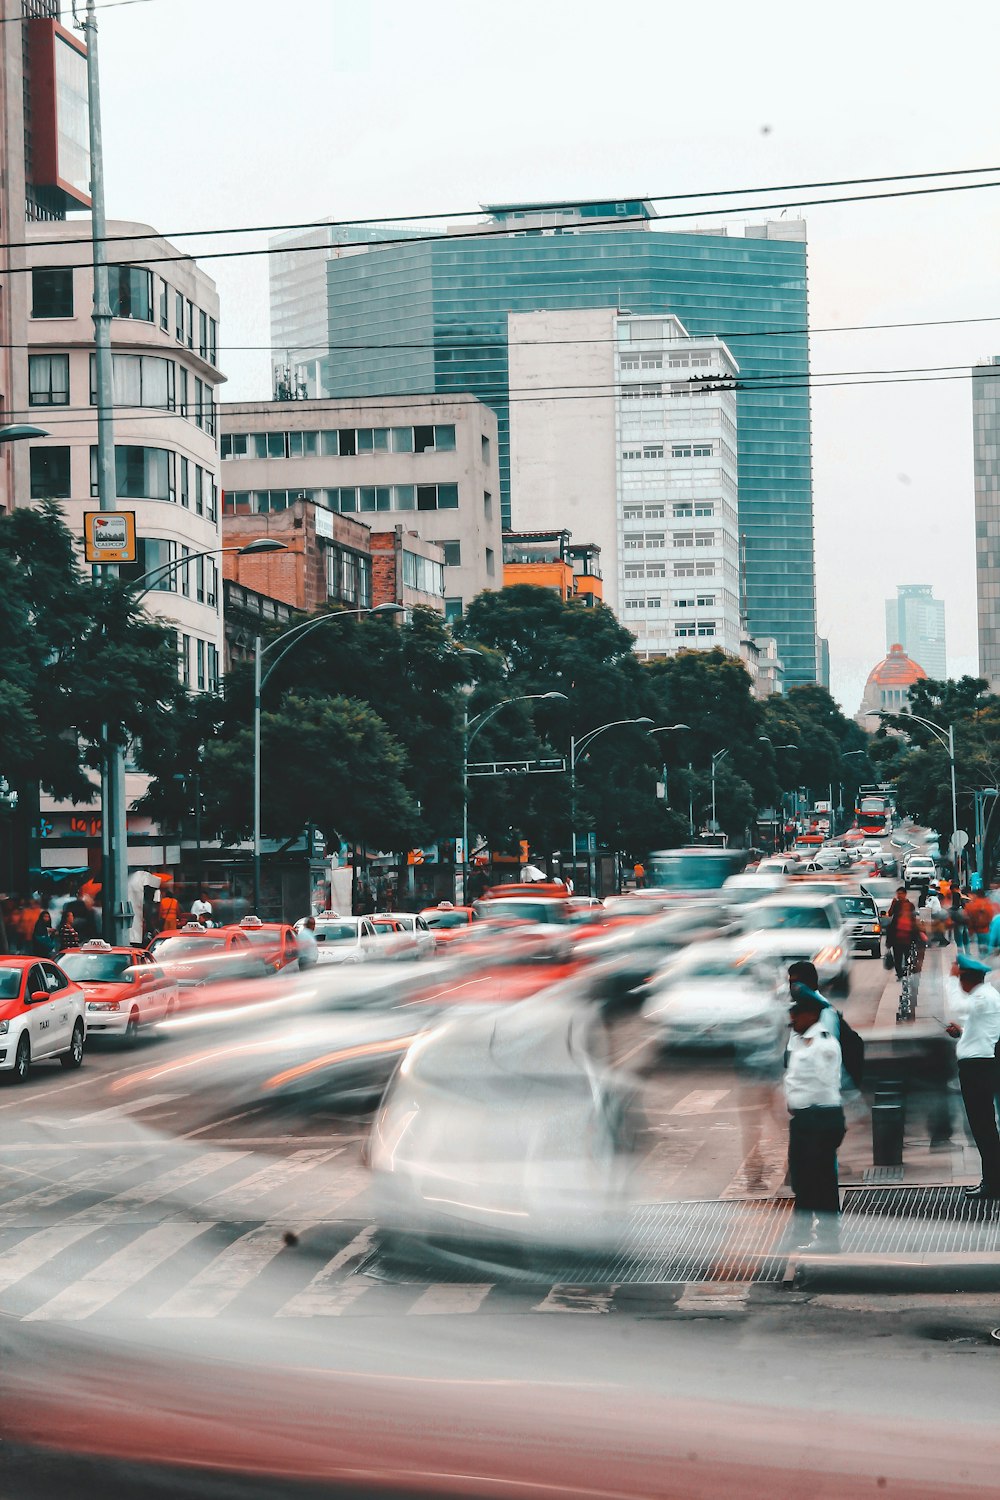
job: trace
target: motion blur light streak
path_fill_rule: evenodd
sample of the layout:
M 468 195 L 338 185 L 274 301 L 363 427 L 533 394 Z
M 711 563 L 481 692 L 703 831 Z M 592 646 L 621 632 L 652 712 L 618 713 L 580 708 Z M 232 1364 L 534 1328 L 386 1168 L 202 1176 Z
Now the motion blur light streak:
M 263 1087 L 273 1089 L 311 1074 L 332 1063 L 370 1055 L 378 1055 L 396 1051 L 410 1039 L 401 1037 L 387 1042 L 363 1044 L 329 1053 L 313 1060 L 282 1072 L 265 1081 Z M 414 1032 L 414 1037 L 420 1034 Z

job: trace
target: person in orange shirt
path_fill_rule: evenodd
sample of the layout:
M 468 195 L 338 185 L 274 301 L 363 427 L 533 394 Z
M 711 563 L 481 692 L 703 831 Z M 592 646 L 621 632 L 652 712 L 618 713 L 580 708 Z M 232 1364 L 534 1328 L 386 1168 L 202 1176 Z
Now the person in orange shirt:
M 162 892 L 159 905 L 160 915 L 160 931 L 172 931 L 177 930 L 179 921 L 179 902 L 168 886 Z
M 988 952 L 988 935 L 995 911 L 993 904 L 980 892 L 976 892 L 965 906 L 965 915 L 970 936 L 974 936 L 980 953 Z

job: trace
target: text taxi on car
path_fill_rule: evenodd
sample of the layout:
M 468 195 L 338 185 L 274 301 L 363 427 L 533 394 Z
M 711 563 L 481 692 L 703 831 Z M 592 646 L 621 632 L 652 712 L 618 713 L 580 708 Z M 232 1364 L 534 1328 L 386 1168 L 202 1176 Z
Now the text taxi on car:
M 63 953 L 60 966 L 70 978 L 82 987 L 86 1000 L 87 1034 L 115 1035 L 129 1045 L 136 1040 L 140 1027 L 154 1024 L 170 1016 L 177 1006 L 178 986 L 142 948 L 131 946 L 114 947 L 102 939 L 94 939 Z
M 84 993 L 81 987 L 69 978 L 59 965 L 47 960 L 3 955 L 0 959 L 0 1072 L 9 1072 L 15 1082 L 22 1083 L 27 1079 L 32 1063 L 58 1057 L 64 1068 L 78 1068 L 82 1063 L 86 1030 Z

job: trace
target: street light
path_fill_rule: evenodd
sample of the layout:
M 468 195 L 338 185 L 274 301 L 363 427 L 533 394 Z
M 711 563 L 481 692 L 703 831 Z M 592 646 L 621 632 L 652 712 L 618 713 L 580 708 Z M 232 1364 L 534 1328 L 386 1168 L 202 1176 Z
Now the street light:
M 403 611 L 404 605 L 388 602 L 376 606 L 335 612 L 302 621 L 283 632 L 264 647 L 259 633 L 255 639 L 254 670 L 254 711 L 253 728 L 254 750 L 253 833 L 253 884 L 254 912 L 259 914 L 260 898 L 261 846 L 261 701 L 263 688 L 278 664 L 300 639 L 312 631 L 332 621 L 352 616 L 398 613 Z M 283 642 L 287 643 L 262 676 L 263 657 Z
M 200 558 L 224 554 L 255 555 L 287 550 L 287 545 L 275 539 L 263 537 L 254 539 L 244 545 L 212 548 L 194 553 L 190 553 L 149 570 L 130 582 L 129 587 L 134 590 L 147 579 L 152 580 L 135 595 L 137 599 L 143 598 L 154 589 L 160 576 L 166 577 Z
M 609 722 L 590 731 L 578 740 L 571 735 L 570 750 L 571 806 L 571 844 L 573 872 L 575 877 L 577 848 L 576 833 L 576 766 L 579 760 L 585 758 L 593 741 L 605 731 L 616 727 L 640 725 L 652 727 L 653 721 L 644 715 L 640 717 Z M 593 895 L 591 874 L 590 853 L 588 848 L 588 879 L 589 893 Z
M 953 725 L 949 724 L 946 729 L 907 710 L 902 717 L 908 717 L 921 724 L 933 733 L 935 737 L 948 751 L 950 768 L 953 832 L 951 843 L 953 863 L 958 866 L 960 859 L 960 851 L 957 845 L 958 824 L 957 813 L 956 770 L 954 748 L 954 732 Z
M 548 700 L 569 701 L 566 694 L 553 690 L 544 693 L 521 695 L 504 700 L 470 720 L 466 704 L 463 725 L 463 803 L 462 890 L 463 904 L 468 904 L 468 816 L 469 750 L 472 742 L 489 721 L 503 709 L 515 703 L 530 701 Z M 483 654 L 468 648 L 462 648 L 461 654 Z
M 712 816 L 712 830 L 713 834 L 717 832 L 716 801 L 716 766 L 729 752 L 728 747 L 713 754 L 711 758 L 711 794 Z
M 9 424 L 0 427 L 0 443 L 5 443 L 29 439 L 39 439 L 51 436 L 49 431 L 30 424 Z
M 665 725 L 652 728 L 647 731 L 649 735 L 679 731 L 687 731 L 692 727 L 684 722 L 671 725 Z M 663 799 L 665 807 L 668 801 L 668 791 L 667 768 L 665 760 L 662 764 L 663 780 Z

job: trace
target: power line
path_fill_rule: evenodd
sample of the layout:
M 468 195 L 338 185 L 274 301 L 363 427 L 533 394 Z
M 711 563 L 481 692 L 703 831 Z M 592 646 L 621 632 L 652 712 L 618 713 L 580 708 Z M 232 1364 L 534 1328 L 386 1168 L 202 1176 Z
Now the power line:
M 607 203 L 645 201 L 653 203 L 671 203 L 778 192 L 797 192 L 848 186 L 868 186 L 886 183 L 909 182 L 1000 173 L 999 166 L 930 171 L 755 187 L 734 188 L 675 194 L 612 194 L 599 198 L 574 200 L 572 204 L 525 205 L 526 211 L 550 212 L 563 207 L 599 207 Z M 169 231 L 157 237 L 171 239 L 348 228 L 374 225 L 415 223 L 470 218 L 488 211 L 488 206 L 471 209 L 396 214 L 337 220 L 320 220 Z M 614 215 L 589 221 L 587 225 L 650 222 L 645 215 Z M 104 244 L 140 242 L 151 237 L 147 234 L 105 235 Z M 561 225 L 529 226 L 513 231 L 507 225 L 500 233 L 525 232 L 530 228 L 543 231 Z M 32 241 L 0 242 L 0 250 L 23 248 Z M 79 243 L 75 237 L 46 241 L 53 246 Z M 359 241 L 368 246 L 392 243 L 386 240 Z M 146 3 L 150 0 L 117 0 L 119 4 Z M 656 217 L 696 217 L 703 210 L 697 210 L 692 214 Z M 405 237 L 419 242 L 432 236 L 415 235 Z M 726 208 L 726 214 L 744 211 Z M 284 247 L 271 253 L 284 253 Z M 327 248 L 316 246 L 302 249 Z
M 461 406 L 479 404 L 504 406 L 534 402 L 617 399 L 621 388 L 610 385 L 578 386 L 567 385 L 547 388 L 500 388 L 493 394 L 482 395 L 466 391 L 427 393 L 413 398 L 406 393 L 379 393 L 368 397 L 322 398 L 276 404 L 267 397 L 232 403 L 215 403 L 219 427 L 227 405 L 244 407 L 287 405 L 289 412 L 307 410 L 314 415 L 337 415 L 369 410 L 387 402 L 399 402 L 408 410 L 438 410 L 444 405 Z M 663 392 L 645 399 L 678 399 L 728 391 L 739 395 L 806 390 L 821 390 L 855 386 L 906 385 L 972 379 L 974 370 L 963 366 L 920 367 L 894 372 L 831 372 L 826 376 L 752 377 L 761 383 L 749 385 L 742 378 L 710 377 L 704 382 L 690 382 L 688 389 Z M 37 406 L 7 412 L 8 418 L 30 418 L 50 429 L 59 425 L 79 427 L 82 418 L 101 409 L 95 404 L 82 407 L 59 407 L 59 416 L 49 417 L 51 409 Z M 132 408 L 114 405 L 117 420 L 147 423 L 163 420 L 194 420 L 180 411 L 160 408 Z M 976 372 L 983 379 L 1000 378 L 1000 367 L 983 367 Z M 677 381 L 663 383 L 678 385 Z
M 659 215 L 657 222 L 670 222 L 682 219 L 714 217 L 738 217 L 772 210 L 862 203 L 954 192 L 963 192 L 1000 187 L 1000 180 L 986 182 L 962 183 L 888 191 L 883 193 L 842 195 L 795 202 L 780 200 L 762 204 Z M 525 225 L 514 231 L 506 226 L 476 228 L 467 233 L 444 232 L 369 239 L 338 241 L 335 248 L 372 250 L 446 242 L 454 244 L 499 238 L 552 238 L 552 226 Z M 292 245 L 275 250 L 270 247 L 200 251 L 198 261 L 234 260 L 279 254 L 307 254 L 324 247 Z M 135 259 L 120 258 L 114 263 L 124 266 L 147 266 L 195 260 L 192 254 L 175 253 L 161 256 L 145 256 Z M 584 236 L 604 226 L 611 228 L 636 222 L 651 223 L 644 215 L 622 215 L 606 221 L 590 221 L 581 232 Z M 36 239 L 9 247 L 45 250 L 46 245 L 61 243 L 53 240 Z M 85 270 L 94 268 L 92 259 L 65 263 L 60 268 Z M 2 268 L 6 275 L 29 273 L 34 267 L 26 265 Z M 155 230 L 139 239 L 166 239 L 164 235 Z M 60 242 L 66 244 L 83 243 L 83 235 Z

